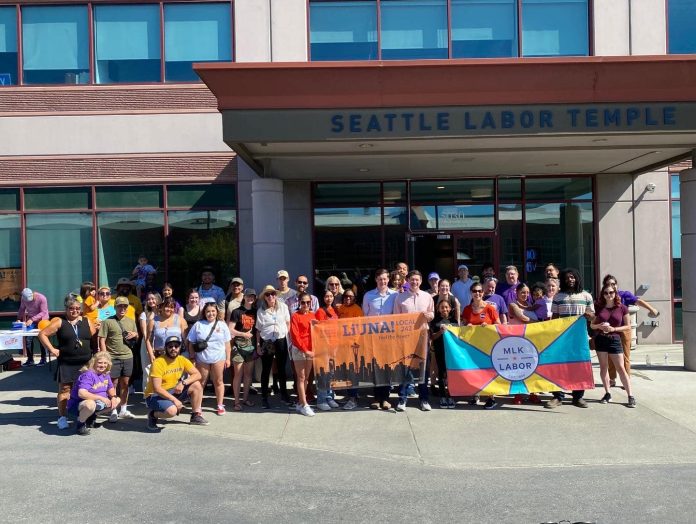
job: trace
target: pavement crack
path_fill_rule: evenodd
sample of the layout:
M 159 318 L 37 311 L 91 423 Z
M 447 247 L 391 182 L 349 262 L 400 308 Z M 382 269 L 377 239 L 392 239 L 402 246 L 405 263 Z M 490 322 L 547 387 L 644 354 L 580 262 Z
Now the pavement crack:
M 418 460 L 421 464 L 425 464 L 425 461 L 421 452 L 421 450 L 416 437 L 414 429 L 412 425 L 411 418 L 406 414 L 407 419 L 411 436 L 417 452 L 418 456 Z

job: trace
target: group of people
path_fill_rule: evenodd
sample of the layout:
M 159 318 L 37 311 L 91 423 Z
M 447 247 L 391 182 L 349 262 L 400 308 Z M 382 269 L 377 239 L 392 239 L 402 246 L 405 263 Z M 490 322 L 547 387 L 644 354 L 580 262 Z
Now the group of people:
M 277 285 L 266 285 L 259 294 L 239 277 L 232 278 L 227 292 L 215 284 L 212 268 L 202 269 L 200 285 L 188 290 L 183 305 L 175 300 L 173 286 L 165 284 L 160 291 L 145 288 L 143 303 L 136 295 L 137 284 L 125 277 L 118 281 L 113 299 L 110 287 L 84 282 L 78 296 L 70 295 L 65 299 L 65 318 L 46 319 L 44 295 L 28 289 L 23 290 L 19 318 L 28 325 L 45 321 L 38 336 L 43 351 L 57 357 L 59 429 L 68 428 L 68 414 L 77 417 L 76 432 L 87 435 L 98 413 L 106 414 L 111 422 L 135 417 L 128 409 L 129 389 L 139 361 L 147 410 L 147 428 L 157 432 L 159 420 L 178 416 L 187 402 L 191 407 L 190 424 L 208 425 L 203 415 L 204 385 L 213 382 L 216 415 L 225 415 L 225 372 L 230 369 L 234 412 L 255 405 L 251 398 L 253 373 L 258 361 L 261 371 L 261 408 L 271 409 L 271 390 L 287 405 L 306 417 L 316 414 L 310 404 L 316 400 L 316 409 L 326 411 L 341 407 L 330 389 L 315 389 L 313 381 L 311 324 L 335 319 L 419 312 L 427 318 L 433 358 L 427 366 L 434 385 L 415 384 L 421 410 L 430 411 L 429 395 L 437 390 L 441 408 L 454 408 L 456 404 L 448 390 L 443 334 L 449 325 L 523 324 L 570 316 L 586 316 L 600 367 L 600 374 L 605 391 L 601 403 L 608 403 L 617 374 L 628 396 L 628 407 L 636 407 L 630 381 L 630 322 L 627 306 L 638 303 L 658 315 L 651 305 L 618 288 L 617 279 L 607 274 L 596 302 L 583 288 L 580 272 L 571 268 L 560 271 L 553 263 L 545 266 L 546 281 L 530 285 L 520 282 L 517 267 L 507 266 L 503 280 L 498 281 L 492 264 L 484 264 L 480 277 L 471 277 L 467 265 L 458 266 L 458 278 L 452 283 L 435 273 L 428 274 L 426 291 L 422 274 L 400 262 L 392 272 L 384 268 L 374 271 L 374 288 L 364 293 L 361 302 L 356 299 L 357 286 L 330 275 L 319 297 L 308 292 L 309 278 L 300 274 L 290 288 L 290 275 L 284 269 L 277 272 Z M 371 409 L 391 409 L 389 385 L 374 387 Z M 409 376 L 398 387 L 397 413 L 405 410 L 409 396 L 416 395 Z M 358 389 L 346 389 L 342 409 L 351 410 L 358 406 Z M 554 408 L 563 404 L 564 392 L 554 392 L 545 407 Z M 488 409 L 497 406 L 494 397 L 468 399 Z M 587 407 L 583 391 L 572 391 L 572 404 Z M 297 400 L 293 401 L 287 386 L 289 371 L 292 376 Z M 530 403 L 542 403 L 535 393 L 525 397 Z M 520 405 L 526 399 L 517 394 L 512 402 Z M 33 355 L 28 351 L 28 362 L 33 362 Z

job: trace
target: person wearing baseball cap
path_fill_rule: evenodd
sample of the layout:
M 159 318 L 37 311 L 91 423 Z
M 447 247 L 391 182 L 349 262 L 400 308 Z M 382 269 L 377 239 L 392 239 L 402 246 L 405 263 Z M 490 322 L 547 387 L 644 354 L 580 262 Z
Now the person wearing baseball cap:
M 244 300 L 241 306 L 232 312 L 230 322 L 230 331 L 233 337 L 232 362 L 234 373 L 232 385 L 235 400 L 234 411 L 241 411 L 246 406 L 254 405 L 249 399 L 250 388 L 252 383 L 252 372 L 254 368 L 257 343 L 256 321 L 257 311 L 256 304 L 257 294 L 255 289 L 249 287 L 243 291 Z M 244 385 L 243 393 L 241 393 L 242 380 Z
M 228 292 L 225 298 L 227 306 L 226 307 L 226 314 L 225 319 L 229 324 L 232 312 L 241 306 L 244 300 L 244 295 L 243 291 L 244 287 L 244 280 L 240 277 L 234 277 L 230 282 L 228 289 Z
M 26 325 L 27 329 L 31 329 L 35 326 L 42 320 L 48 320 L 49 317 L 46 297 L 42 294 L 34 291 L 29 288 L 24 288 L 21 293 L 21 297 L 20 306 L 17 314 L 18 322 L 22 322 Z M 25 343 L 27 359 L 23 366 L 27 367 L 35 365 L 33 347 L 34 337 L 25 337 Z M 42 367 L 46 362 L 47 352 L 43 345 L 40 344 L 41 358 L 37 365 Z
M 436 272 L 431 272 L 428 276 L 428 280 L 430 288 L 427 292 L 432 296 L 438 295 L 438 286 L 440 279 L 440 275 Z
M 169 419 L 177 416 L 184 409 L 184 403 L 190 398 L 192 411 L 189 425 L 207 425 L 208 421 L 203 417 L 201 411 L 203 392 L 200 373 L 190 360 L 180 354 L 182 343 L 181 338 L 177 335 L 166 337 L 164 345 L 165 350 L 163 355 L 156 358 L 152 365 L 147 386 L 144 393 L 149 411 L 147 417 L 147 430 L 152 431 L 160 431 L 157 423 L 159 418 Z
M 289 287 L 289 273 L 285 270 L 279 270 L 277 273 L 278 288 L 276 289 L 277 293 L 278 300 L 282 301 L 283 303 L 287 304 L 288 300 L 296 295 L 297 291 Z

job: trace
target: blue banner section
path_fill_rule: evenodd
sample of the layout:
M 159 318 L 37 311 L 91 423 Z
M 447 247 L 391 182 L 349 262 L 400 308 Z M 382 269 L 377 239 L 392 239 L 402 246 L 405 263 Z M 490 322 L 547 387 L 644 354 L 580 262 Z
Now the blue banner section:
M 474 346 L 460 339 L 451 332 L 447 331 L 443 334 L 445 347 L 451 349 L 445 351 L 447 369 L 452 370 L 462 370 L 485 369 L 492 368 L 491 357 Z
M 552 364 L 557 364 L 590 361 L 590 356 L 588 338 L 587 323 L 585 317 L 578 317 L 576 321 L 562 333 L 558 338 L 548 345 L 546 349 L 539 353 L 539 365 Z

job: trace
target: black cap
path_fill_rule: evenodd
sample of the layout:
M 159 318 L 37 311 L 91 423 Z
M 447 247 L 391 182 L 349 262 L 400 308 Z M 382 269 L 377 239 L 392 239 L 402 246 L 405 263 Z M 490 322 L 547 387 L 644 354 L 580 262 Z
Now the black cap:
M 181 340 L 178 336 L 174 335 L 167 337 L 165 341 L 165 347 L 169 345 L 171 343 L 179 343 L 177 344 L 181 345 Z

